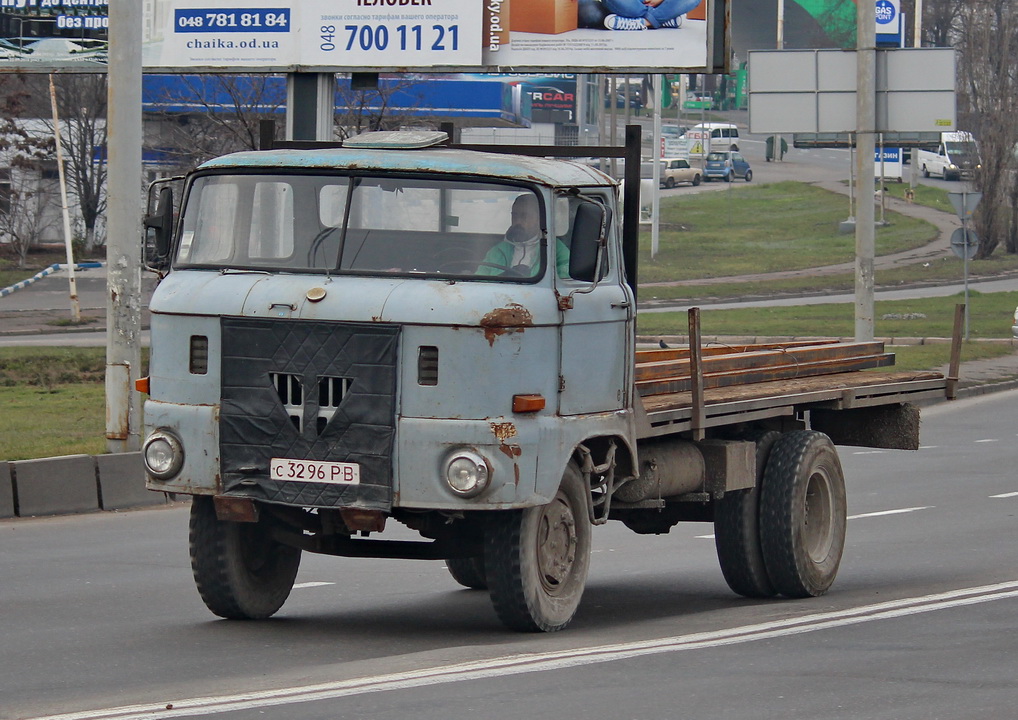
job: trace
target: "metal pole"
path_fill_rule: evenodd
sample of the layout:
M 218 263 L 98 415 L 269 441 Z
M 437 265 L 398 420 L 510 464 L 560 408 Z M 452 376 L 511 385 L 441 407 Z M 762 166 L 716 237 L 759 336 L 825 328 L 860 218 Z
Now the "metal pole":
M 69 288 L 69 296 L 71 308 L 71 318 L 74 323 L 80 323 L 81 319 L 79 298 L 77 293 L 69 211 L 64 163 L 55 85 L 52 74 L 49 74 L 49 87 L 54 128 L 55 147 L 62 208 L 63 225 Z
M 776 49 L 780 50 L 784 50 L 784 17 L 785 13 L 784 0 L 778 0 L 777 9 Z M 783 156 L 781 152 L 781 147 L 782 137 L 780 133 L 773 136 L 773 155 L 772 159 L 776 162 L 783 161 Z
M 857 2 L 857 88 L 856 151 L 855 159 L 856 167 L 857 199 L 855 232 L 856 242 L 855 303 L 855 341 L 866 341 L 874 339 L 874 283 L 875 219 L 873 191 L 875 142 L 875 89 L 876 29 L 875 6 L 874 2 Z
M 661 140 L 661 116 L 662 78 L 661 74 L 654 74 L 653 79 L 654 96 L 656 100 L 654 107 L 653 126 L 653 139 L 654 151 L 652 155 L 653 160 L 652 171 L 652 206 L 651 229 L 652 258 L 656 257 L 659 249 L 660 225 L 659 219 L 660 201 L 661 156 L 659 148 Z
M 916 0 L 914 14 L 914 30 L 913 47 L 917 48 L 921 47 L 922 18 L 923 10 L 923 0 Z
M 307 73 L 300 72 L 287 74 L 287 107 L 286 140 L 327 141 L 332 139 L 335 98 L 335 75 L 328 73 Z
M 108 275 L 106 395 L 107 399 L 106 437 L 110 452 L 134 451 L 140 447 L 141 394 L 133 391 L 135 382 L 140 376 L 141 354 L 141 254 L 140 250 L 142 203 L 142 59 L 143 7 L 135 0 L 111 0 L 109 8 L 108 127 L 107 271 Z

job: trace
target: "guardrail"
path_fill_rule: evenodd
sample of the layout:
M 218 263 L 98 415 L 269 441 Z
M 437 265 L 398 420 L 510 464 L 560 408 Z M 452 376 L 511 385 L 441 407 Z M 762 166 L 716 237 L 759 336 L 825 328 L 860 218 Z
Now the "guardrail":
M 168 504 L 169 498 L 166 493 L 150 491 L 145 488 L 145 475 L 140 452 L 104 455 L 76 455 L 17 461 L 0 461 L 0 518 L 26 517 L 119 510 L 137 507 Z

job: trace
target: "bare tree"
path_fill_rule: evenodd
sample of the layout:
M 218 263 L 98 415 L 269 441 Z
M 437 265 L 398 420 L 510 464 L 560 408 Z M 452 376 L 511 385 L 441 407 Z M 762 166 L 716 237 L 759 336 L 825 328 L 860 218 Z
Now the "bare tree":
M 281 76 L 261 75 L 182 75 L 167 83 L 153 100 L 163 107 L 157 114 L 159 129 L 147 142 L 172 158 L 173 165 L 179 169 L 187 169 L 207 159 L 230 152 L 258 148 L 260 121 L 280 118 L 286 102 L 285 80 Z
M 6 114 L 0 122 L 0 153 L 3 157 L 2 180 L 0 186 L 0 234 L 5 239 L 16 256 L 18 268 L 25 268 L 28 252 L 38 243 L 44 233 L 55 222 L 56 216 L 47 210 L 51 208 L 53 196 L 53 182 L 44 178 L 43 170 L 46 165 L 52 165 L 54 154 L 54 143 L 48 138 L 28 129 L 26 121 Z
M 366 131 L 391 130 L 412 125 L 419 125 L 427 123 L 412 112 L 424 105 L 423 93 L 416 85 L 421 81 L 418 75 L 385 75 L 380 78 L 377 87 L 366 89 L 353 89 L 348 79 L 341 79 L 338 84 L 335 129 L 337 135 L 341 140 Z
M 76 200 L 84 232 L 84 245 L 87 252 L 104 243 L 96 228 L 106 209 L 107 83 L 106 76 L 101 74 L 58 75 L 54 78 L 65 163 L 65 171 L 70 193 Z M 46 125 L 53 132 L 52 122 L 47 120 Z M 40 116 L 49 118 L 49 113 Z
M 54 221 L 53 213 L 47 213 L 52 197 L 52 182 L 43 178 L 43 170 L 53 162 L 55 145 L 39 124 L 25 117 L 33 95 L 31 85 L 25 76 L 4 76 L 0 81 L 0 235 L 13 250 L 20 269 L 25 266 L 28 253 Z
M 981 147 L 982 168 L 976 182 L 984 196 L 974 219 L 980 242 L 979 257 L 987 257 L 1002 243 L 1010 254 L 1018 251 L 1018 215 L 1015 206 L 1018 190 L 1015 186 L 1016 161 L 1015 149 L 1018 144 L 1018 125 L 1014 119 L 1018 113 L 1018 5 L 1011 0 L 971 0 L 962 5 L 958 15 L 957 32 L 960 125 L 975 132 Z

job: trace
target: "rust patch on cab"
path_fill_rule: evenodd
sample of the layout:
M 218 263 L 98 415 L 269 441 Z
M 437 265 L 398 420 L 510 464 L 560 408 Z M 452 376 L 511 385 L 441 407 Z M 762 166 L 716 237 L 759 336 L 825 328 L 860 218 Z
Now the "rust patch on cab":
M 517 431 L 513 422 L 492 422 L 490 424 L 491 430 L 496 439 L 503 442 L 510 438 L 517 436 Z
M 504 307 L 492 310 L 481 319 L 480 326 L 485 330 L 485 337 L 492 347 L 497 337 L 506 333 L 518 330 L 522 332 L 522 329 L 533 325 L 533 316 L 527 308 L 517 303 L 511 303 Z

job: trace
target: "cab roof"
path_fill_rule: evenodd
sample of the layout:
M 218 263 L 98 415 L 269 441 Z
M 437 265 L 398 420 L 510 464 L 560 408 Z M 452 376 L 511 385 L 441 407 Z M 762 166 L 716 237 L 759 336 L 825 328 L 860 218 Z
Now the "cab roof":
M 311 169 L 315 170 L 421 172 L 491 178 L 529 182 L 555 187 L 616 185 L 616 180 L 596 169 L 575 161 L 543 158 L 442 147 L 428 147 L 416 149 L 382 149 L 370 147 L 343 147 L 319 149 L 287 149 L 239 152 L 212 159 L 199 166 L 198 170 L 256 170 L 277 171 Z

